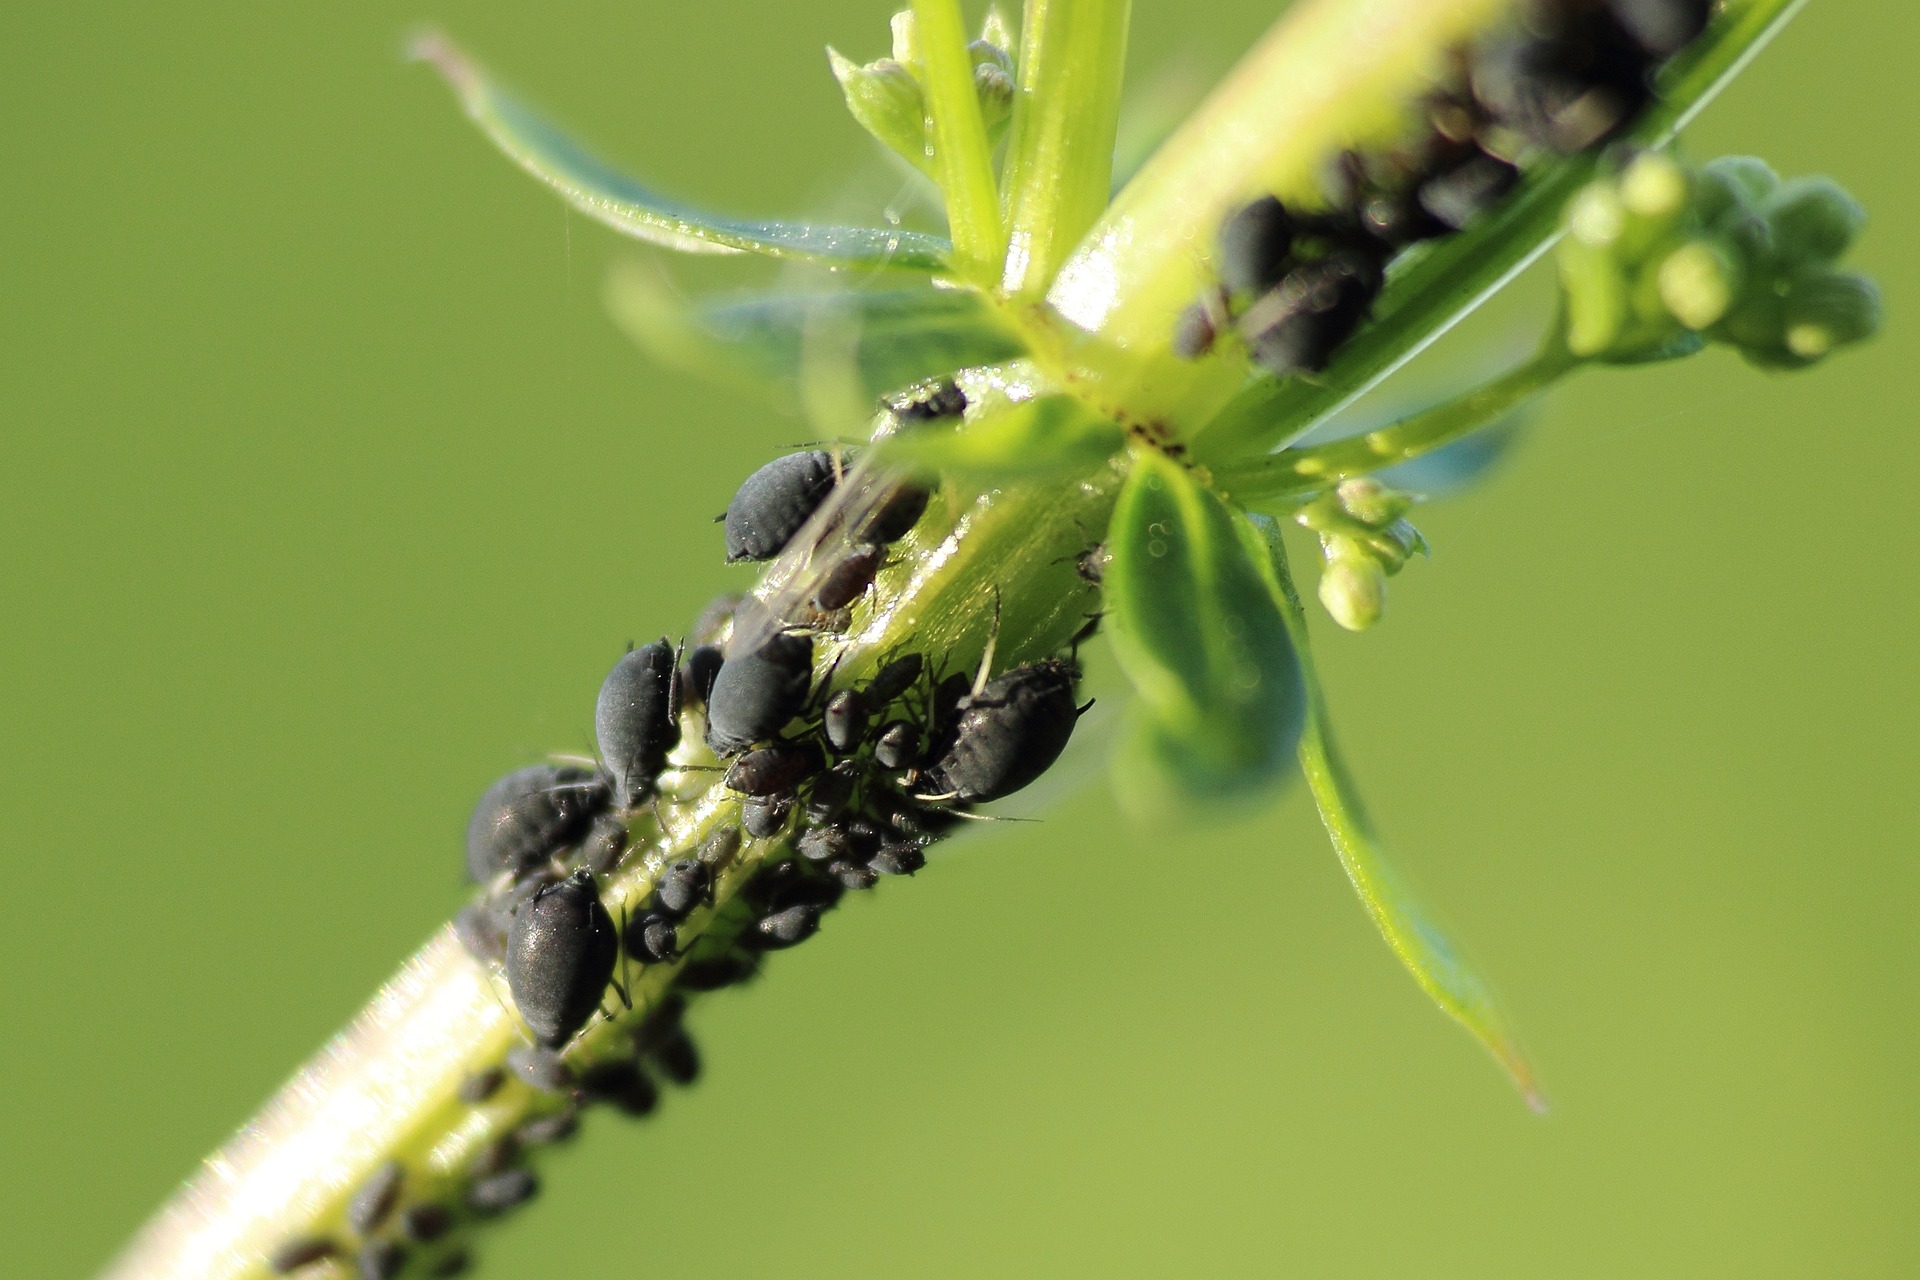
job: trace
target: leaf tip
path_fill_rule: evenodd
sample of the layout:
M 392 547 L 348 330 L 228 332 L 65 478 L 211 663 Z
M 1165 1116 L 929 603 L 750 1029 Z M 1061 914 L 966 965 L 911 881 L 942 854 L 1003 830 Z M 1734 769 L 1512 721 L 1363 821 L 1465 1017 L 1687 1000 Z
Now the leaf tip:
M 478 68 L 443 31 L 435 27 L 423 27 L 413 32 L 405 43 L 405 56 L 409 62 L 425 62 L 435 69 L 463 100 L 470 100 L 480 87 L 481 77 Z

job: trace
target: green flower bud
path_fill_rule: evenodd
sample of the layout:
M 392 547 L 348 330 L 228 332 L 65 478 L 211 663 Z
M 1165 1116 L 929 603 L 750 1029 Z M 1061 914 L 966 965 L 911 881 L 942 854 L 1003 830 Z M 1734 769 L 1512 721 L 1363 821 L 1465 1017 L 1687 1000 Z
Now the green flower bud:
M 1318 596 L 1331 618 L 1340 626 L 1350 631 L 1362 631 L 1378 622 L 1384 611 L 1386 590 L 1386 573 L 1378 562 L 1368 555 L 1336 553 L 1328 559 L 1318 585 Z
M 1782 306 L 1784 347 L 1794 356 L 1808 362 L 1820 359 L 1839 346 L 1856 343 L 1874 335 L 1880 328 L 1883 313 L 1879 291 L 1872 281 L 1860 274 L 1835 272 L 1802 277 L 1794 282 Z
M 884 145 L 924 171 L 929 164 L 924 94 L 918 81 L 904 65 L 892 59 L 882 59 L 861 67 L 829 47 L 828 54 L 832 71 L 841 86 L 849 110 L 859 124 Z
M 1740 278 L 1737 266 L 1726 252 L 1709 241 L 1692 240 L 1673 251 L 1659 265 L 1656 278 L 1659 296 L 1666 309 L 1687 328 L 1697 331 L 1709 328 L 1725 316 L 1736 298 Z
M 1686 209 L 1690 193 L 1690 184 L 1686 173 L 1678 163 L 1664 153 L 1646 152 L 1635 158 L 1622 173 L 1619 183 L 1619 199 L 1627 210 L 1643 219 L 1670 222 Z
M 976 40 L 967 47 L 973 62 L 974 81 L 984 122 L 990 133 L 1006 122 L 1011 114 L 1015 85 L 1012 59 L 1005 50 L 984 40 Z
M 1566 340 L 1569 351 L 1580 357 L 1597 357 L 1613 346 L 1624 330 L 1628 317 L 1628 282 L 1611 252 L 1571 235 L 1562 245 L 1557 259 L 1565 306 Z
M 1578 243 L 1595 248 L 1604 248 L 1615 244 L 1624 232 L 1627 218 L 1627 209 L 1611 182 L 1600 181 L 1589 184 L 1575 195 L 1568 208 L 1567 227 L 1569 236 Z
M 1335 491 L 1338 502 L 1346 513 L 1362 524 L 1375 528 L 1384 528 L 1400 518 L 1413 506 L 1413 500 L 1409 495 L 1390 489 L 1375 478 L 1364 476 L 1343 480 Z
M 1790 266 L 1832 263 L 1848 249 L 1867 220 L 1863 206 L 1826 176 L 1795 179 L 1781 186 L 1763 208 L 1782 262 Z
M 1754 210 L 1770 197 L 1779 185 L 1779 178 L 1764 161 L 1749 156 L 1725 156 L 1714 160 L 1701 167 L 1696 178 L 1695 208 L 1702 220 L 1710 226 L 1719 222 L 1723 217 L 1741 210 Z

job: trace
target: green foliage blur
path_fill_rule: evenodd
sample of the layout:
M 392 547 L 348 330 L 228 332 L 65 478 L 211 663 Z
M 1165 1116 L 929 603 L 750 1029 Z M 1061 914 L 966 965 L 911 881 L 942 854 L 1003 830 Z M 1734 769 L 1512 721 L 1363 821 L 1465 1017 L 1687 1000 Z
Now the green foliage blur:
M 547 1169 L 545 1198 L 478 1242 L 485 1277 L 797 1276 L 1862 1277 L 1920 1273 L 1916 811 L 1915 470 L 1916 125 L 1903 3 L 1814 5 L 1689 134 L 1694 155 L 1754 151 L 1784 173 L 1831 172 L 1872 211 L 1853 264 L 1878 276 L 1890 303 L 1881 340 L 1800 376 L 1760 375 L 1729 354 L 1575 380 L 1488 487 L 1420 512 L 1436 558 L 1397 579 L 1388 619 L 1363 637 L 1320 626 L 1319 653 L 1345 744 L 1390 843 L 1504 991 L 1556 1104 L 1537 1118 L 1465 1036 L 1430 1009 L 1365 922 L 1299 789 L 1275 812 L 1192 833 L 1129 828 L 1096 782 L 1031 824 L 994 828 L 830 919 L 823 938 L 694 1015 L 709 1074 L 636 1132 L 607 1116 Z M 604 316 L 599 289 L 625 246 L 510 168 L 461 120 L 440 83 L 397 56 L 409 23 L 432 18 L 614 159 L 720 210 L 847 216 L 899 194 L 845 110 L 821 48 L 880 55 L 886 4 L 250 5 L 191 0 L 171 6 L 23 7 L 0 45 L 0 620 L 0 818 L 9 864 L 0 1047 L 1 1271 L 26 1278 L 88 1275 L 461 901 L 459 832 L 487 780 L 550 749 L 586 749 L 594 689 L 626 641 L 681 630 L 730 572 L 709 522 L 742 474 L 809 428 L 641 361 Z M 1272 17 L 1273 5 L 1138 4 L 1134 65 L 1221 67 Z M 763 280 L 762 265 L 703 263 L 688 281 Z

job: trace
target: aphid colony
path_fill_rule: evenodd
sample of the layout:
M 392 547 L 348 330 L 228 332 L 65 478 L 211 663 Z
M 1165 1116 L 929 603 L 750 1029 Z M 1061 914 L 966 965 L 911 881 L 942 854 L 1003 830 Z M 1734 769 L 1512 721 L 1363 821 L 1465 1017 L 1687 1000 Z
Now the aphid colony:
M 1231 213 L 1220 229 L 1215 260 L 1220 283 L 1176 317 L 1171 348 L 1184 359 L 1205 355 L 1228 328 L 1238 335 L 1254 365 L 1277 377 L 1321 371 L 1370 314 L 1391 260 L 1403 247 L 1459 232 L 1511 191 L 1529 157 L 1542 150 L 1568 154 L 1596 146 L 1619 134 L 1653 98 L 1651 74 L 1706 27 L 1713 0 L 1525 0 L 1513 28 L 1459 54 L 1450 78 L 1425 99 L 1416 136 L 1386 152 L 1343 151 L 1321 179 L 1323 206 L 1311 209 L 1288 206 L 1268 194 Z
M 1011 794 L 1037 779 L 1064 750 L 1077 718 L 1075 663 L 1058 657 L 1000 672 L 940 672 L 919 652 L 896 653 L 866 680 L 834 687 L 832 668 L 816 679 L 816 635 L 788 624 L 757 638 L 741 625 L 749 602 L 727 596 L 694 623 L 691 651 L 660 640 L 629 650 L 605 677 L 594 708 L 598 767 L 539 764 L 512 771 L 484 791 L 467 825 L 466 870 L 485 892 L 455 918 L 456 936 L 479 961 L 500 967 L 531 1041 L 461 1088 L 461 1103 L 484 1108 L 509 1076 L 554 1101 L 476 1157 L 457 1203 L 425 1197 L 408 1204 L 405 1170 L 386 1165 L 352 1198 L 346 1220 L 358 1246 L 321 1236 L 288 1241 L 269 1261 L 280 1274 L 351 1253 L 362 1277 L 394 1277 L 418 1251 L 430 1274 L 451 1274 L 466 1263 L 463 1252 L 429 1252 L 460 1216 L 493 1216 L 532 1198 L 539 1186 L 520 1154 L 572 1135 L 582 1105 L 603 1102 L 630 1116 L 648 1115 L 659 1101 L 655 1076 L 686 1085 L 699 1074 L 699 1056 L 681 1021 L 686 995 L 741 983 L 755 976 L 765 954 L 805 942 L 844 895 L 923 868 L 926 848 L 975 804 Z M 739 822 L 720 825 L 691 853 L 661 867 L 642 911 L 617 922 L 602 900 L 598 882 L 630 853 L 628 822 L 659 814 L 663 780 L 677 766 L 670 758 L 695 723 L 722 772 L 719 784 L 740 797 Z M 778 558 L 845 480 L 846 458 L 810 450 L 776 459 L 746 479 L 723 516 L 729 562 Z M 827 563 L 809 579 L 813 612 L 830 617 L 868 592 L 891 547 L 913 529 L 929 505 L 929 491 L 901 481 L 846 513 Z M 626 1003 L 621 974 L 633 966 L 676 965 L 667 991 L 621 1049 L 578 1067 L 563 1055 L 612 990 Z M 948 381 L 888 402 L 901 425 L 961 414 L 966 398 Z M 719 883 L 748 840 L 780 842 L 728 903 L 717 903 Z M 713 906 L 717 914 L 688 934 L 689 916 Z

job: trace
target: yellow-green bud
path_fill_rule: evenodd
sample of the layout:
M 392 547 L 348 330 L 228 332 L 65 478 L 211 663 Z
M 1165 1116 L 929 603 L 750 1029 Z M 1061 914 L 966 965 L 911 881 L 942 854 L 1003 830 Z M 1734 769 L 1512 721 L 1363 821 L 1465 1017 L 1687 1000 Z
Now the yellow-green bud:
M 895 13 L 890 20 L 890 28 L 892 44 L 892 59 L 916 71 L 919 64 L 917 26 L 914 14 L 910 8 Z
M 1783 304 L 1784 342 L 1788 351 L 1803 361 L 1818 360 L 1835 348 L 1868 339 L 1880 329 L 1882 314 L 1880 293 L 1872 281 L 1858 274 L 1836 272 L 1803 277 L 1794 282 Z
M 1724 156 L 1702 166 L 1696 177 L 1695 209 L 1708 225 L 1716 224 L 1725 216 L 1736 211 L 1757 209 L 1779 186 L 1779 178 L 1764 161 L 1749 156 Z
M 1726 315 L 1737 294 L 1739 277 L 1737 266 L 1725 251 L 1708 241 L 1693 240 L 1676 249 L 1661 262 L 1657 276 L 1659 296 L 1666 309 L 1685 326 L 1696 331 L 1707 329 Z
M 1795 179 L 1780 186 L 1763 209 L 1772 231 L 1772 238 L 1782 260 L 1790 265 L 1830 264 L 1848 249 L 1867 220 L 1863 206 L 1826 176 Z
M 1383 614 L 1386 594 L 1386 573 L 1378 562 L 1368 555 L 1335 553 L 1328 559 L 1318 585 L 1318 596 L 1331 618 L 1340 626 L 1351 631 L 1362 631 L 1375 624 Z
M 1670 156 L 1649 151 L 1639 156 L 1626 168 L 1619 181 L 1620 200 L 1627 210 L 1644 219 L 1665 221 L 1673 219 L 1685 209 L 1689 196 L 1689 182 L 1685 171 Z
M 1625 228 L 1627 211 L 1612 183 L 1595 182 L 1582 189 L 1574 198 L 1569 207 L 1567 222 L 1569 235 L 1581 244 L 1597 248 L 1609 247 L 1619 239 Z
M 1409 496 L 1390 489 L 1372 476 L 1352 477 L 1341 482 L 1336 489 L 1338 502 L 1348 515 L 1368 526 L 1382 528 L 1400 518 L 1414 504 Z
M 1612 255 L 1606 250 L 1570 236 L 1562 245 L 1558 257 L 1567 324 L 1566 341 L 1571 354 L 1583 357 L 1597 357 L 1614 345 L 1626 323 L 1628 311 L 1628 283 Z
M 904 65 L 892 59 L 882 59 L 861 67 L 829 47 L 828 54 L 833 73 L 841 86 L 850 113 L 873 137 L 924 171 L 929 165 L 924 94 L 918 81 Z

